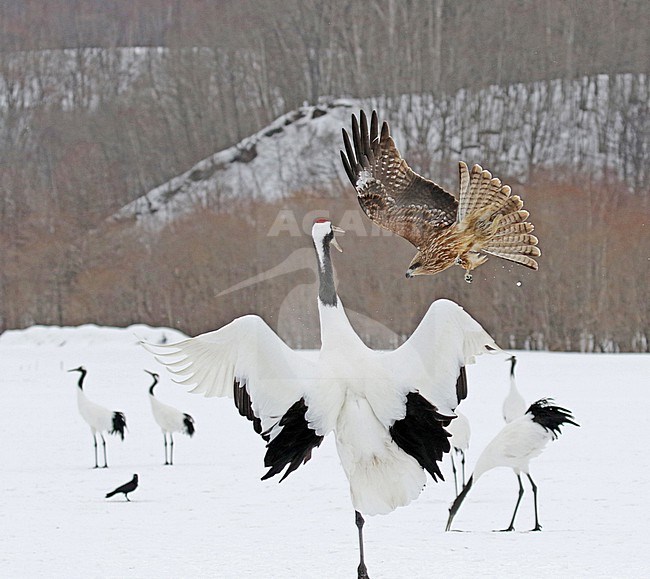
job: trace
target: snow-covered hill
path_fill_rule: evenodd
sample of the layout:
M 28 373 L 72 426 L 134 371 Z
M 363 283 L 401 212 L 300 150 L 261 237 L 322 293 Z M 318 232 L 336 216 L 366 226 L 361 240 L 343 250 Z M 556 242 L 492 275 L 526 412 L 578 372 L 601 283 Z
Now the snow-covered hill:
M 627 74 L 610 77 L 603 75 L 570 81 L 560 80 L 502 87 L 494 85 L 478 91 L 462 90 L 448 97 L 435 98 L 430 95 L 407 95 L 395 100 L 384 98 L 365 101 L 331 100 L 316 106 L 305 106 L 282 116 L 267 127 L 232 147 L 214 154 L 123 208 L 115 217 L 160 226 L 194 209 L 203 207 L 221 210 L 233 199 L 277 199 L 301 190 L 325 191 L 339 184 L 348 185 L 340 162 L 341 128 L 350 126 L 350 114 L 361 109 L 377 108 L 382 119 L 389 121 L 398 146 L 413 168 L 456 190 L 457 160 L 480 163 L 511 184 L 526 182 L 532 170 L 568 171 L 582 173 L 588 178 L 615 175 L 637 189 L 647 187 L 649 147 L 644 137 L 650 98 L 647 76 Z
M 201 161 L 184 173 L 159 186 L 128 205 L 116 215 L 116 219 L 136 217 L 140 222 L 164 224 L 198 207 L 208 207 L 219 210 L 234 198 L 271 200 L 281 198 L 292 192 L 313 189 L 321 190 L 330 186 L 333 179 L 344 179 L 344 174 L 340 162 L 335 135 L 340 139 L 341 127 L 349 125 L 351 112 L 358 111 L 358 105 L 352 101 L 338 100 L 318 106 L 306 106 L 281 116 L 267 127 L 234 146 L 219 152 Z

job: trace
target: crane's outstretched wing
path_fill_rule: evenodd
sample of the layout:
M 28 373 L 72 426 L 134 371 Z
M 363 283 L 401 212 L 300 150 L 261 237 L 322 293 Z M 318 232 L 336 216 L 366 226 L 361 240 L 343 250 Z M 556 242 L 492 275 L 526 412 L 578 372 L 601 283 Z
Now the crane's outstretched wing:
M 434 235 L 452 225 L 456 220 L 458 204 L 454 196 L 433 182 L 415 173 L 401 156 L 391 136 L 388 124 L 384 121 L 379 135 L 377 112 L 372 112 L 370 127 L 368 125 L 365 113 L 360 111 L 360 125 L 355 115 L 352 115 L 352 143 L 345 128 L 343 132 L 345 151 L 341 151 L 341 158 L 348 177 L 357 191 L 359 203 L 368 217 L 380 226 L 405 238 L 418 248 Z
M 442 299 L 433 302 L 419 325 L 407 341 L 394 351 L 385 353 L 384 360 L 388 368 L 396 368 L 395 379 L 398 383 L 417 391 L 436 407 L 441 414 L 454 417 L 453 411 L 466 394 L 465 372 L 464 367 L 474 362 L 476 356 L 488 352 L 501 351 L 492 337 L 460 306 L 450 300 Z
M 236 319 L 222 328 L 170 345 L 144 344 L 168 369 L 180 378 L 176 381 L 182 384 L 196 384 L 191 392 L 203 394 L 208 397 L 233 397 L 236 406 L 241 414 L 253 422 L 255 430 L 268 441 L 272 441 L 282 428 L 280 422 L 292 408 L 301 409 L 304 403 L 300 404 L 312 385 L 315 364 L 287 346 L 259 316 L 248 315 Z

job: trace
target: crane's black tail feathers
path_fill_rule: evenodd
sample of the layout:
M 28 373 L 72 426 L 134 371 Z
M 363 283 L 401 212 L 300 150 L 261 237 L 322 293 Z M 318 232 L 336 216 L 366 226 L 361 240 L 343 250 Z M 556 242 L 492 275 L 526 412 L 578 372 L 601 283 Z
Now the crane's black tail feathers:
M 193 418 L 188 414 L 186 412 L 184 415 L 183 421 L 185 428 L 185 433 L 191 437 L 192 437 L 195 431 L 194 422 Z
M 395 422 L 389 429 L 391 435 L 396 444 L 405 452 L 415 458 L 423 468 L 427 470 L 434 481 L 445 480 L 437 463 L 443 460 L 444 453 L 449 453 L 451 449 L 449 439 L 450 435 L 444 428 L 449 425 L 451 419 L 440 414 L 435 406 L 418 393 L 411 392 L 407 395 L 406 410 L 406 416 L 402 419 Z
M 119 434 L 119 435 L 123 441 L 126 427 L 126 422 L 125 415 L 121 412 L 113 412 L 112 424 L 113 428 L 110 432 L 112 434 Z
M 580 426 L 575 420 L 571 412 L 567 409 L 552 404 L 554 401 L 550 398 L 544 398 L 535 402 L 528 408 L 527 412 L 533 416 L 533 421 L 539 424 L 553 434 L 553 438 L 557 438 L 561 431 L 561 426 L 565 424 L 571 424 L 579 427 Z
M 117 489 L 112 491 L 108 493 L 107 493 L 105 498 L 109 498 L 117 494 L 118 490 Z
M 307 406 L 303 397 L 291 406 L 277 424 L 282 430 L 268 443 L 264 461 L 265 467 L 270 467 L 267 473 L 263 476 L 262 480 L 268 479 L 280 473 L 287 465 L 288 467 L 280 481 L 284 480 L 288 475 L 311 458 L 312 450 L 320 445 L 324 438 L 309 427 L 306 417 Z

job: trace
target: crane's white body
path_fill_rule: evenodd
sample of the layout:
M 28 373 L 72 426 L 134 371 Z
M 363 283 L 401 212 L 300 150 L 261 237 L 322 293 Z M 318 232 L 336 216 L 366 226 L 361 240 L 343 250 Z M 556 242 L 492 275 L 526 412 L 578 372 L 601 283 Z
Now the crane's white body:
M 483 474 L 494 468 L 503 467 L 512 468 L 516 474 L 524 473 L 529 475 L 529 464 L 532 459 L 540 455 L 549 441 L 554 438 L 553 433 L 547 429 L 534 422 L 532 414 L 526 413 L 504 426 L 483 450 L 477 461 L 473 475 L 475 483 Z
M 508 360 L 511 361 L 510 378 L 510 386 L 508 394 L 504 400 L 502 409 L 504 421 L 508 423 L 524 415 L 527 409 L 526 403 L 523 397 L 517 387 L 514 370 L 516 362 L 516 358 L 513 356 Z
M 77 387 L 77 396 L 78 410 L 83 419 L 89 426 L 93 434 L 105 432 L 110 432 L 113 428 L 113 418 L 114 412 L 88 399 L 81 389 Z
M 164 434 L 178 432 L 185 433 L 186 429 L 184 421 L 185 414 L 177 409 L 158 400 L 153 394 L 149 394 L 149 399 L 154 419 Z
M 425 472 L 415 459 L 401 450 L 392 439 L 388 429 L 395 421 L 405 416 L 404 399 L 409 389 L 395 386 L 395 381 L 381 355 L 367 348 L 351 327 L 342 306 L 334 308 L 319 304 L 322 347 L 317 366 L 313 370 L 317 379 L 307 397 L 308 412 L 306 418 L 318 434 L 325 435 L 334 430 L 339 458 L 349 481 L 353 504 L 356 510 L 368 514 L 384 514 L 410 502 L 418 496 L 426 482 Z
M 503 417 L 506 423 L 509 423 L 525 414 L 527 408 L 525 400 L 518 390 L 515 381 L 514 377 L 511 377 L 510 382 L 510 389 L 508 394 L 503 403 Z

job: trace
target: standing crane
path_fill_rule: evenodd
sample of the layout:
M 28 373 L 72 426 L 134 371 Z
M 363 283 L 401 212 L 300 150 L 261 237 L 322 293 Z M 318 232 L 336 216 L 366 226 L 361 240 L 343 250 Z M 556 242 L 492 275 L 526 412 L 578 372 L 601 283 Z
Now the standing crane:
M 363 538 L 364 515 L 386 514 L 418 497 L 426 482 L 425 470 L 436 480 L 442 477 L 438 464 L 450 447 L 445 425 L 449 423 L 461 398 L 458 391 L 462 366 L 473 362 L 476 355 L 499 349 L 492 338 L 469 314 L 451 300 L 435 300 L 410 338 L 395 351 L 383 352 L 369 349 L 352 328 L 336 290 L 330 248 L 340 248 L 334 234 L 342 232 L 327 219 L 317 219 L 311 229 L 319 273 L 318 305 L 320 321 L 321 349 L 317 360 L 309 359 L 288 347 L 258 315 L 245 315 L 217 330 L 171 345 L 145 345 L 179 377 L 180 384 L 195 384 L 193 391 L 207 396 L 232 397 L 239 412 L 253 423 L 254 430 L 268 442 L 264 463 L 269 469 L 263 480 L 282 473 L 282 480 L 309 459 L 327 435 L 333 432 L 341 464 L 348 479 L 358 532 L 359 552 L 358 578 L 367 578 Z
M 195 431 L 194 420 L 189 414 L 180 411 L 173 407 L 160 402 L 154 395 L 154 389 L 158 382 L 159 374 L 145 370 L 149 374 L 153 377 L 153 383 L 149 389 L 149 397 L 152 413 L 155 420 L 162 431 L 164 439 L 165 459 L 165 465 L 173 465 L 173 448 L 174 444 L 173 437 L 173 432 L 180 432 L 192 437 Z M 168 457 L 168 436 L 169 438 L 169 460 Z
M 119 435 L 123 441 L 126 427 L 126 421 L 125 416 L 122 412 L 110 410 L 89 400 L 86 396 L 83 390 L 83 384 L 87 374 L 87 370 L 82 366 L 78 367 L 67 371 L 72 372 L 79 372 L 80 376 L 78 382 L 77 399 L 79 411 L 82 417 L 90 427 L 93 438 L 95 460 L 95 464 L 94 468 L 98 468 L 97 445 L 97 435 L 99 435 L 103 446 L 104 464 L 103 468 L 107 468 L 106 445 L 103 433 L 107 432 L 114 435 Z
M 526 474 L 533 490 L 535 515 L 535 527 L 531 530 L 538 531 L 542 528 L 539 522 L 537 499 L 537 486 L 530 474 L 529 461 L 540 454 L 550 440 L 556 439 L 561 432 L 561 425 L 568 424 L 579 426 L 569 410 L 552 404 L 552 399 L 540 399 L 531 405 L 524 415 L 505 425 L 486 447 L 478 458 L 475 469 L 463 490 L 453 503 L 450 509 L 446 530 L 450 530 L 453 519 L 472 486 L 484 474 L 495 467 L 511 467 L 516 474 L 519 486 L 519 494 L 509 526 L 503 531 L 513 531 L 516 514 L 524 492 L 521 476 L 522 472 Z
M 520 393 L 517 388 L 515 377 L 515 367 L 517 360 L 514 355 L 507 359 L 511 364 L 510 371 L 510 389 L 503 403 L 502 411 L 505 422 L 508 423 L 521 416 L 526 412 L 527 408 L 524 398 Z

